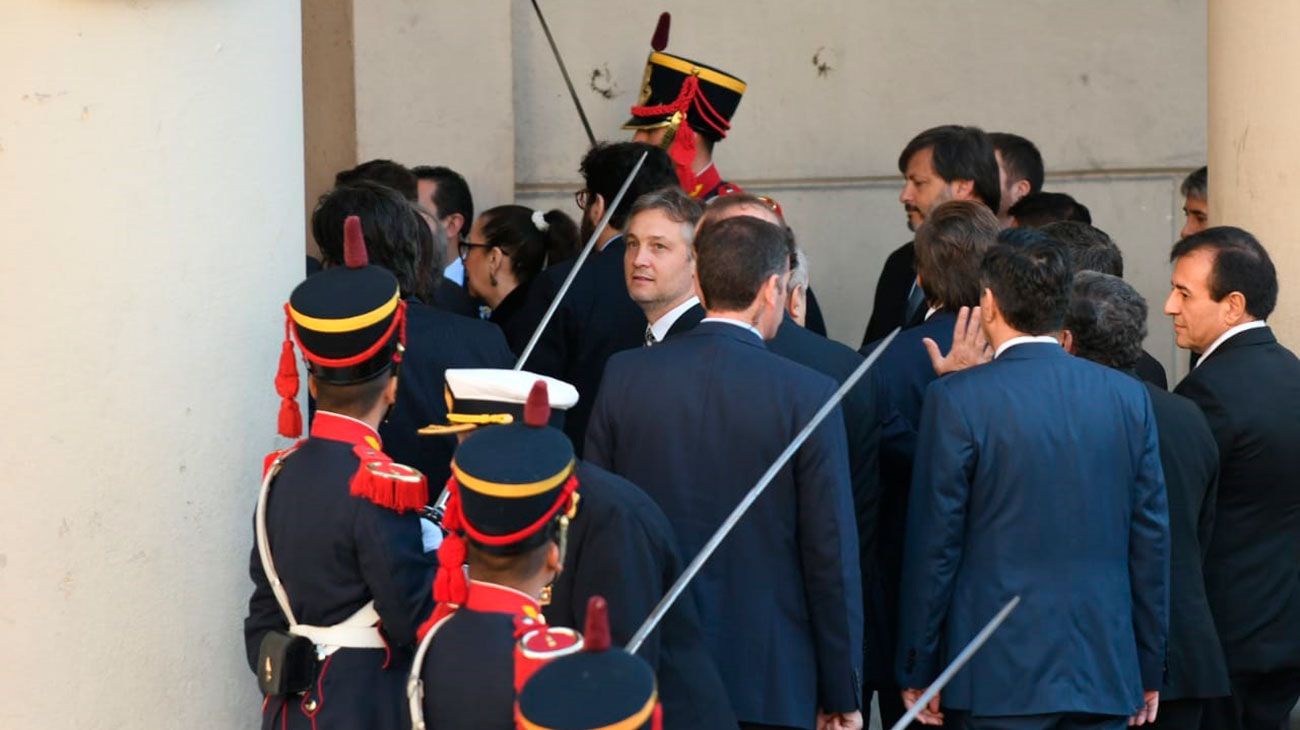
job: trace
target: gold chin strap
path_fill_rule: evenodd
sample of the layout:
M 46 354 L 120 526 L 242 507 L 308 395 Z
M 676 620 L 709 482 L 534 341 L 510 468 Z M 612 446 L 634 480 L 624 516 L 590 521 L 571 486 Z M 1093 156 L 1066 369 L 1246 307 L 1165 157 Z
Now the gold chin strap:
M 559 561 L 562 570 L 566 556 L 568 532 L 571 520 L 577 515 L 581 495 L 575 491 L 571 496 L 569 506 L 561 516 L 559 520 Z M 552 584 L 547 584 L 543 589 L 539 602 L 543 606 L 551 604 Z
M 473 430 L 484 425 L 507 425 L 513 423 L 515 419 L 513 415 L 508 413 L 492 414 L 470 414 L 448 413 L 447 419 L 449 423 L 445 425 L 439 424 L 432 424 L 416 431 L 420 435 L 442 435 L 459 433 Z
M 660 144 L 661 149 L 667 150 L 672 144 L 679 128 L 684 119 L 684 114 L 680 111 L 676 111 L 666 124 L 667 130 Z

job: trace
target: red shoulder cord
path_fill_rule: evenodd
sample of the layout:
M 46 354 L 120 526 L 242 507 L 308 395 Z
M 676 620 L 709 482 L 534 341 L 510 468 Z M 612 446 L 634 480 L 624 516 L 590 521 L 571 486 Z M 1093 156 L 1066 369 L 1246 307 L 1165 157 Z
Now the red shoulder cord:
M 705 95 L 701 93 L 698 76 L 692 74 L 687 77 L 677 98 L 670 103 L 650 106 L 633 106 L 631 111 L 634 116 L 650 116 L 682 114 L 682 120 L 677 129 L 672 143 L 667 151 L 674 164 L 675 170 L 682 188 L 692 197 L 697 197 L 706 191 L 693 169 L 697 143 L 695 130 L 690 127 L 688 120 L 694 119 L 704 123 L 724 139 L 731 125 L 710 103 Z

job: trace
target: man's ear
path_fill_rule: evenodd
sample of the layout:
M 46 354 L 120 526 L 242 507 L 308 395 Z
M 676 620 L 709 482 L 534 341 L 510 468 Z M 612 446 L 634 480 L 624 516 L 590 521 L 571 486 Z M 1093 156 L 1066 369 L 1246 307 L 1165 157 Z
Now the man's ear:
M 952 198 L 956 200 L 965 200 L 975 198 L 975 189 L 973 180 L 968 180 L 958 179 L 950 182 L 951 189 L 953 194 Z
M 398 386 L 398 377 L 395 375 L 391 375 L 385 388 L 383 396 L 385 404 L 389 405 L 393 405 L 396 401 Z
M 1071 330 L 1067 329 L 1062 329 L 1058 335 L 1058 339 L 1063 348 L 1067 352 L 1074 356 L 1076 352 L 1074 336 Z
M 606 211 L 606 203 L 602 195 L 595 193 L 591 193 L 585 212 L 589 217 L 594 226 L 604 215 Z
M 996 318 L 1000 316 L 1000 309 L 991 289 L 986 287 L 982 291 L 980 299 L 981 318 L 984 323 L 992 323 Z
M 779 308 L 781 304 L 781 276 L 777 274 L 769 276 L 760 293 L 770 308 Z
M 1244 294 L 1238 291 L 1233 291 L 1228 294 L 1222 302 L 1227 305 L 1224 313 L 1225 321 L 1229 326 L 1235 326 L 1242 323 L 1248 315 L 1246 308 L 1247 303 Z
M 308 382 L 308 393 L 312 399 L 318 399 L 317 390 L 317 383 L 315 377 L 308 374 L 307 380 Z
M 454 239 L 460 236 L 465 227 L 465 217 L 460 213 L 453 213 L 443 219 L 443 225 L 448 239 Z
M 1013 204 L 1023 198 L 1030 193 L 1030 184 L 1028 180 L 1021 179 L 1015 182 L 1011 187 L 1012 200 L 1008 202 Z
M 551 540 L 548 544 L 546 559 L 546 570 L 555 574 L 559 574 L 563 568 L 561 555 L 559 545 Z

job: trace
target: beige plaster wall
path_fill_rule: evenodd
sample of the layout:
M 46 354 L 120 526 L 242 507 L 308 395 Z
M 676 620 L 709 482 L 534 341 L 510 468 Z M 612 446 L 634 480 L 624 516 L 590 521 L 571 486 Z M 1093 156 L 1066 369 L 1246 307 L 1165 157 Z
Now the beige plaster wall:
M 302 48 L 305 174 L 305 217 L 308 227 L 307 251 L 317 255 L 319 250 L 310 234 L 310 216 L 319 197 L 333 187 L 335 172 L 354 166 L 357 162 L 356 97 L 354 73 L 353 16 L 353 0 L 313 0 L 302 6 Z
M 629 6 L 622 12 L 594 12 L 584 3 L 543 4 L 598 136 L 616 139 L 636 95 L 651 34 L 661 8 L 674 13 L 668 50 L 733 72 L 751 84 L 729 138 L 717 148 L 718 166 L 730 179 L 779 199 L 810 254 L 814 286 L 825 309 L 832 336 L 857 346 L 870 311 L 876 277 L 887 253 L 910 238 L 898 202 L 897 154 L 916 131 L 952 121 L 1023 134 L 1039 143 L 1049 169 L 1048 188 L 1077 194 L 1126 251 L 1131 277 L 1153 305 L 1148 349 L 1173 368 L 1170 330 L 1159 309 L 1167 289 L 1167 266 L 1162 260 L 1182 223 L 1173 192 L 1184 174 L 1205 161 L 1206 0 L 1094 0 L 1090 2 L 937 0 L 801 3 L 767 0 L 707 4 L 681 1 Z M 513 6 L 516 181 L 521 201 L 572 206 L 564 197 L 577 186 L 576 166 L 587 144 L 528 2 Z M 598 70 L 597 88 L 613 89 L 610 99 L 592 88 L 592 72 Z M 820 74 L 813 56 L 831 68 Z
M 360 161 L 384 156 L 409 165 L 446 165 L 463 173 L 471 187 L 477 210 L 512 201 L 515 178 L 515 116 L 510 95 L 513 71 L 511 47 L 511 5 L 519 5 L 508 0 L 367 0 L 354 6 L 357 156 Z
M 0 411 L 6 415 L 0 452 L 5 468 L 0 513 L 0 728 L 230 728 L 254 726 L 260 701 L 243 656 L 241 621 L 251 585 L 246 575 L 252 512 L 262 455 L 277 445 L 272 383 L 282 328 L 281 304 L 301 273 L 303 136 L 299 4 L 236 0 L 217 3 L 13 1 L 5 4 L 0 63 L 0 228 L 0 307 L 5 349 Z

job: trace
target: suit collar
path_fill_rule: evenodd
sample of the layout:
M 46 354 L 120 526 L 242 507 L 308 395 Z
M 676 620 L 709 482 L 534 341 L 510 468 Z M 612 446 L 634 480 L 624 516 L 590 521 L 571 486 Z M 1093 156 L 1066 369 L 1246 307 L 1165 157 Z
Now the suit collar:
M 1069 356 L 1057 342 L 1046 342 L 1028 341 L 1015 344 L 1009 347 L 996 357 L 995 361 L 1065 357 Z
M 753 331 L 746 327 L 719 321 L 706 321 L 699 323 L 688 335 L 696 334 L 725 337 L 740 342 L 761 347 L 766 347 L 761 337 Z
M 1256 345 L 1276 343 L 1276 338 L 1271 329 L 1261 321 L 1259 325 L 1240 330 L 1213 344 L 1197 363 L 1197 368 L 1217 354 L 1221 352 L 1236 348 Z

